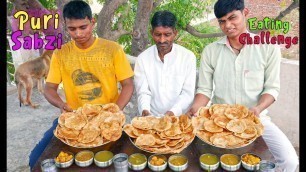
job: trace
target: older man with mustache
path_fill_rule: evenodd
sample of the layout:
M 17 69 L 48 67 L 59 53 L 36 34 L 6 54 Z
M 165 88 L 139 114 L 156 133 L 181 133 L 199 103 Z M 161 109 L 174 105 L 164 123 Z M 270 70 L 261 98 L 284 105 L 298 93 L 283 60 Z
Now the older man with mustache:
M 158 116 L 169 115 L 173 115 L 178 116 L 186 112 L 192 101 L 194 96 L 196 77 L 196 59 L 194 53 L 179 45 L 174 43 L 174 40 L 177 34 L 176 25 L 177 20 L 174 14 L 168 11 L 157 11 L 154 15 L 151 21 L 152 28 L 151 33 L 153 39 L 156 44 L 150 47 L 139 55 L 136 62 L 134 71 L 135 75 L 134 79 L 137 95 L 139 114 L 143 116 L 152 115 Z

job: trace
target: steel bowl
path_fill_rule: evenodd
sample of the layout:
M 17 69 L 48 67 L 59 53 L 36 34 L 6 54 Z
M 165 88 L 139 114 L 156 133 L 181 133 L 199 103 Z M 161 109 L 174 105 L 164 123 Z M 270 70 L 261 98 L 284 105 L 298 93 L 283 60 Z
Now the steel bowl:
M 42 172 L 57 171 L 57 168 L 55 164 L 55 160 L 53 159 L 46 159 L 42 161 L 41 164 L 41 168 Z
M 150 156 L 148 160 L 148 165 L 151 170 L 157 172 L 164 171 L 167 167 L 167 157 L 165 155 L 159 154 L 154 154 Z M 156 156 L 163 159 L 164 160 L 164 164 L 157 166 L 159 165 L 154 165 L 150 163 L 151 159 L 155 156 Z
M 174 171 L 178 172 L 183 171 L 188 168 L 188 158 L 185 156 L 181 154 L 173 154 L 175 155 L 171 155 L 168 160 L 168 162 L 170 169 L 172 169 Z M 175 165 L 171 163 L 171 161 L 174 157 L 175 158 L 179 156 L 185 158 L 187 160 L 185 164 L 179 165 Z
M 208 153 L 206 154 L 202 154 L 199 159 L 201 167 L 203 170 L 211 171 L 212 170 L 216 170 L 219 166 L 220 162 L 218 157 L 217 156 L 213 154 Z M 218 160 L 218 162 L 214 164 L 207 164 L 201 161 L 201 157 L 206 155 L 215 156 Z
M 65 168 L 69 167 L 73 164 L 74 160 L 74 154 L 72 152 L 64 151 L 62 151 L 70 155 L 72 155 L 72 157 L 69 161 L 65 162 L 57 162 L 55 159 L 55 163 L 56 167 L 61 168 Z
M 136 171 L 142 170 L 146 168 L 147 162 L 147 157 L 143 154 L 139 153 L 135 153 L 131 155 L 130 155 L 128 159 L 131 159 L 129 158 L 132 156 L 139 155 L 144 157 L 145 158 L 145 162 L 141 164 L 138 165 L 134 164 L 133 164 L 128 160 L 128 167 L 133 170 Z
M 239 169 L 241 165 L 241 161 L 240 157 L 234 154 L 223 154 L 220 158 L 221 166 L 224 170 L 231 171 L 235 171 Z M 237 157 L 238 161 L 238 163 L 234 165 L 230 165 L 223 162 L 222 159 L 223 156 L 227 156 L 225 155 L 235 155 L 233 156 Z
M 81 167 L 85 167 L 90 166 L 93 162 L 94 157 L 94 153 L 93 152 L 88 150 L 86 150 L 78 152 L 75 156 L 75 161 L 76 165 L 80 166 Z M 91 158 L 89 160 L 83 161 L 78 160 L 77 158 L 79 154 L 86 153 L 84 152 L 89 152 L 87 153 L 91 154 Z
M 270 161 L 264 160 L 263 159 L 260 163 L 260 170 L 258 171 L 263 172 L 274 172 L 276 167 L 276 164 Z
M 100 151 L 96 153 L 94 159 L 94 163 L 99 167 L 106 167 L 110 166 L 113 162 L 113 157 L 114 157 L 112 152 L 108 151 Z M 111 153 L 112 155 L 112 157 L 108 160 L 104 161 L 100 161 L 96 159 L 96 156 L 101 153 L 103 153 L 104 152 Z
M 241 156 L 241 161 L 242 165 L 246 170 L 251 171 L 259 170 L 260 166 L 260 163 L 261 159 L 258 155 L 251 153 L 246 153 Z M 252 155 L 259 158 L 260 159 L 259 163 L 255 164 L 251 165 L 253 164 L 248 164 L 247 162 L 243 161 L 243 157 L 247 155 L 249 155 L 247 154 Z

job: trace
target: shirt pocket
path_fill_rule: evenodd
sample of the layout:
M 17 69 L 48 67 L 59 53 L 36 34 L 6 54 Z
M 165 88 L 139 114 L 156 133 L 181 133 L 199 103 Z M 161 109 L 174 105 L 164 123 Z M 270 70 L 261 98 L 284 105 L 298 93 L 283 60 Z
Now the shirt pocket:
M 251 92 L 260 94 L 260 92 L 262 92 L 264 85 L 264 72 L 260 70 L 253 70 L 244 73 L 244 83 L 245 89 L 247 92 Z

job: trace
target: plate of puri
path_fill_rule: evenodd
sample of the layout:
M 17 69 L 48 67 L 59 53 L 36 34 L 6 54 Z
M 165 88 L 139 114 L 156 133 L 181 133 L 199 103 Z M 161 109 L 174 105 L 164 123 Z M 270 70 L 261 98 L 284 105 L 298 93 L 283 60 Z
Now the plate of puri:
M 64 143 L 70 146 L 78 148 L 92 148 L 100 146 L 119 139 L 122 134 L 122 128 L 124 124 L 126 119 L 123 113 L 115 103 L 111 103 L 102 105 L 100 104 L 85 104 L 81 107 L 79 107 L 76 111 L 72 112 L 65 112 L 60 115 L 58 119 L 58 125 L 54 131 L 54 135 Z
M 192 118 L 192 124 L 196 131 L 196 136 L 204 142 L 212 146 L 220 148 L 230 149 L 234 149 L 244 147 L 249 145 L 262 135 L 264 131 L 264 127 L 257 116 L 245 106 L 238 104 L 231 105 L 227 104 L 214 104 L 209 107 L 200 107 L 195 117 Z
M 126 124 L 123 129 L 129 137 L 131 142 L 138 148 L 144 151 L 152 153 L 166 154 L 170 154 L 179 153 L 184 149 L 194 140 L 195 136 L 195 131 L 192 125 L 191 120 L 187 115 L 183 114 L 179 116 L 170 116 L 166 115 L 162 117 L 149 116 L 141 117 L 135 117 L 132 119 L 130 124 Z

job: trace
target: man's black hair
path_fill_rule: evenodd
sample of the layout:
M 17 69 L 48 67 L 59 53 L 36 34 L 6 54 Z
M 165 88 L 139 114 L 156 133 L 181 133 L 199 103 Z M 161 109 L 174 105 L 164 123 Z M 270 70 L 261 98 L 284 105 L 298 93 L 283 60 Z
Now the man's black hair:
M 177 19 L 175 15 L 169 11 L 166 10 L 162 11 L 156 11 L 151 20 L 151 25 L 153 30 L 156 27 L 162 26 L 165 27 L 172 27 L 170 28 L 175 29 L 176 27 Z
M 85 19 L 87 17 L 90 21 L 92 18 L 92 12 L 90 6 L 85 2 L 81 0 L 73 0 L 75 1 L 71 1 L 66 4 L 65 5 L 63 9 L 63 15 L 64 19 Z
M 244 5 L 244 0 L 219 0 L 215 3 L 214 7 L 214 11 L 216 18 L 220 18 L 235 10 L 239 10 L 241 11 L 243 10 L 245 6 Z

